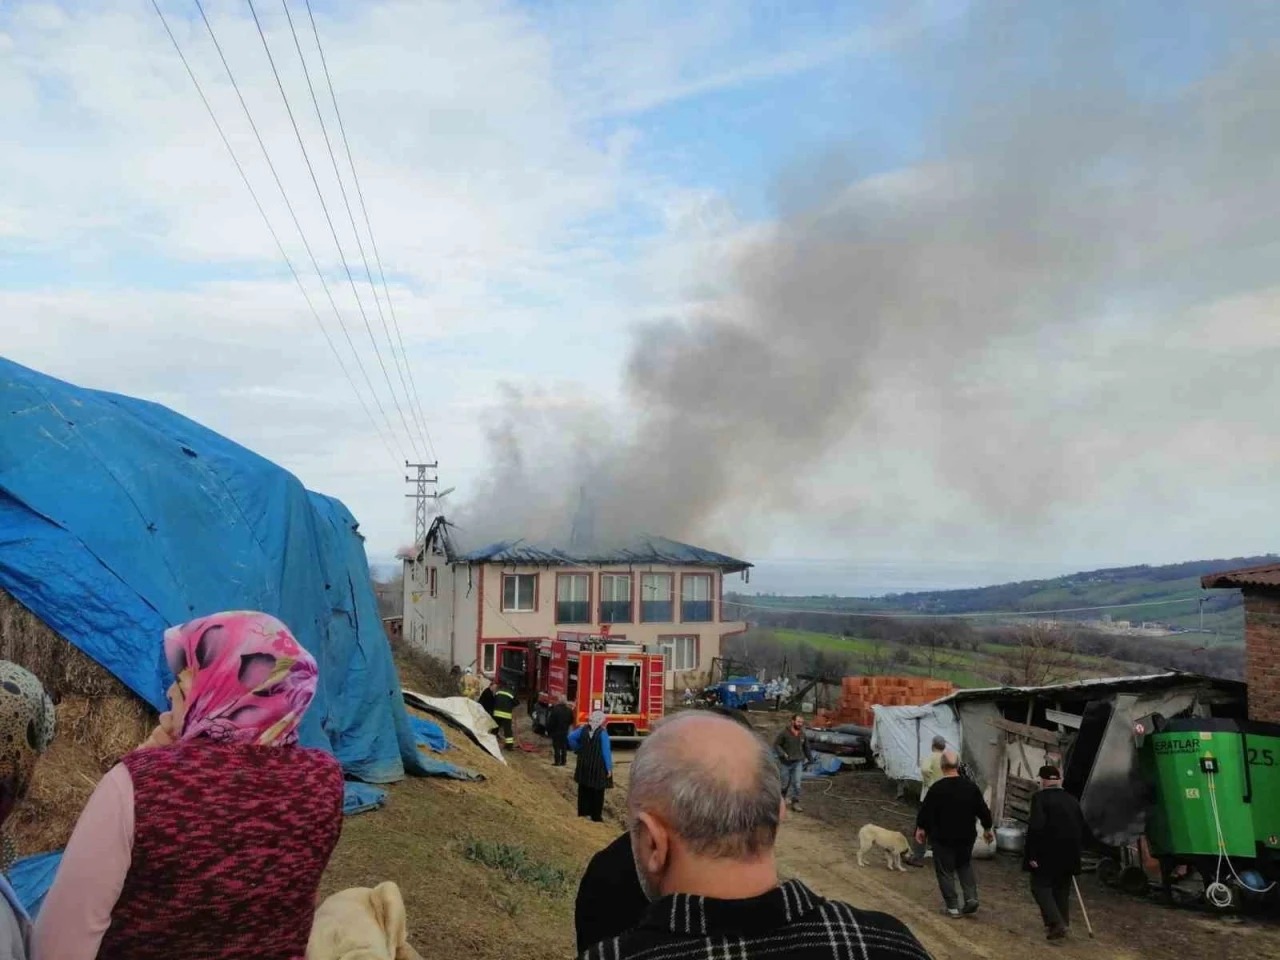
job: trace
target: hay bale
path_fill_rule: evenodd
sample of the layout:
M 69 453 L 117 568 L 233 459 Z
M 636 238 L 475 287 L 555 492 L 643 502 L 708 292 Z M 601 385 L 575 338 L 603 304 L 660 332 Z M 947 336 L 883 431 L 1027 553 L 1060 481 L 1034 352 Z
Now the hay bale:
M 156 723 L 156 716 L 149 706 L 135 696 L 91 698 L 67 694 L 57 706 L 57 732 L 53 744 L 37 765 L 30 793 L 13 814 L 7 825 L 11 830 L 20 856 L 52 850 L 64 846 L 85 804 L 102 775 L 149 736 Z
M 19 856 L 60 848 L 66 842 L 86 802 L 102 775 L 150 735 L 157 719 L 153 710 L 101 665 L 60 636 L 4 590 L 0 588 L 0 658 L 19 663 L 38 677 L 56 704 L 57 726 L 54 742 L 38 763 L 30 792 L 5 825 L 12 831 Z
M 131 691 L 110 672 L 47 626 L 35 615 L 7 592 L 0 588 L 0 658 L 20 664 L 37 676 L 56 703 L 65 695 L 78 695 L 90 697 L 133 697 Z

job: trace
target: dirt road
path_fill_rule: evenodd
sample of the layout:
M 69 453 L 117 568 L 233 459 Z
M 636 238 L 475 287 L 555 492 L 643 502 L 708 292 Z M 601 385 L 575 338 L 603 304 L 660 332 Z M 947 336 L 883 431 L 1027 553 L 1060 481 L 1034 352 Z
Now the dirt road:
M 805 813 L 791 817 L 780 832 L 778 850 L 782 874 L 799 878 L 825 896 L 893 914 L 907 924 L 937 960 L 1017 960 L 1045 952 L 1071 960 L 1238 960 L 1280 960 L 1280 926 L 1248 919 L 1216 917 L 1193 909 L 1165 906 L 1153 901 L 1136 899 L 1101 886 L 1091 874 L 1080 877 L 1080 885 L 1097 937 L 1090 941 L 1078 911 L 1073 909 L 1071 939 L 1051 945 L 1044 940 L 1040 917 L 1032 901 L 1019 863 L 1009 856 L 975 863 L 982 906 L 977 916 L 953 920 L 944 915 L 932 867 L 890 873 L 879 858 L 875 866 L 859 867 L 856 862 L 856 829 L 867 821 L 891 828 L 908 830 L 913 809 L 893 804 L 891 789 L 878 796 L 883 778 L 871 773 L 845 774 L 828 783 L 806 781 Z M 857 789 L 862 779 L 873 781 Z

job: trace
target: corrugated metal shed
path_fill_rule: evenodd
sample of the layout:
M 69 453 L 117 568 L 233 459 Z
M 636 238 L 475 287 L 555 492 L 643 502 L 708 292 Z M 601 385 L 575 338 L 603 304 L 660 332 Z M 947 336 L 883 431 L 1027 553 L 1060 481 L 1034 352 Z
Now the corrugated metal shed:
M 1243 693 L 1243 682 L 1176 671 L 1155 674 L 1089 679 L 1047 686 L 1012 686 L 963 689 L 934 702 L 938 704 L 971 700 L 995 700 L 1044 695 L 1056 695 L 1068 697 L 1075 693 L 1135 692 L 1200 682 L 1213 686 Z
M 1201 579 L 1202 587 L 1207 589 L 1222 588 L 1261 587 L 1280 588 L 1280 563 L 1273 563 L 1252 567 L 1204 575 Z

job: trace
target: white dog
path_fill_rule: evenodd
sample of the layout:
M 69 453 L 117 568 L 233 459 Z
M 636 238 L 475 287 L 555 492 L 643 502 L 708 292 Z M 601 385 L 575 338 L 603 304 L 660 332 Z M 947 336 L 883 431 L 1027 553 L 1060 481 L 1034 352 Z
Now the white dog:
M 859 831 L 859 849 L 857 855 L 858 866 L 866 866 L 864 858 L 873 848 L 878 848 L 885 852 L 888 870 L 896 869 L 907 872 L 901 861 L 902 855 L 910 853 L 910 846 L 907 839 L 902 833 L 885 829 L 872 824 L 866 824 Z
M 407 943 L 405 910 L 399 888 L 394 882 L 384 882 L 376 888 L 352 888 L 335 893 L 325 900 L 316 912 L 306 954 L 307 960 L 421 960 L 420 955 Z

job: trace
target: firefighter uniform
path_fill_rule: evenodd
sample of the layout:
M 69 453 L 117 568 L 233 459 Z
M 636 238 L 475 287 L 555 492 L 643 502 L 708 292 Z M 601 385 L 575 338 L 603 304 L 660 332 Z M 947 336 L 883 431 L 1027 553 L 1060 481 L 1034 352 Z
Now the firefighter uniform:
M 517 696 L 504 684 L 499 687 L 494 696 L 494 702 L 493 717 L 498 723 L 503 740 L 503 747 L 508 750 L 513 749 L 515 745 L 513 718 L 517 703 Z

